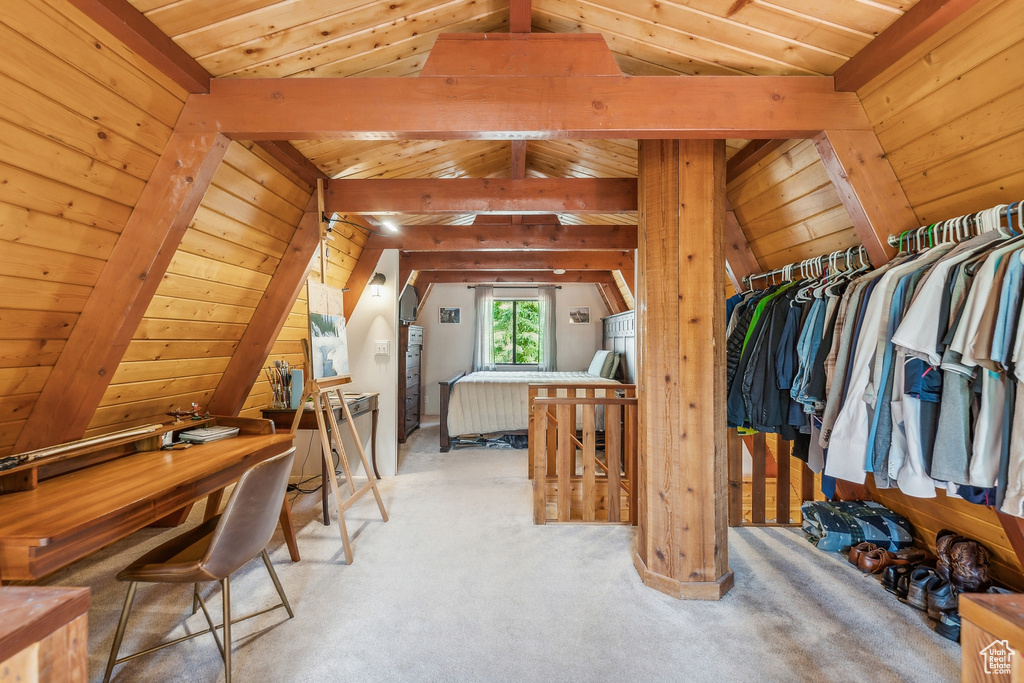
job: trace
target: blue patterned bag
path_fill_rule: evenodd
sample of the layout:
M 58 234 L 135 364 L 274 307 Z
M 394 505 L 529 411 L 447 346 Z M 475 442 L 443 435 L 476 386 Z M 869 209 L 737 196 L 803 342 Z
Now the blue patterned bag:
M 822 550 L 837 551 L 868 541 L 893 552 L 913 545 L 912 526 L 906 518 L 875 502 L 845 502 L 811 501 L 802 504 L 803 522 L 802 527 L 812 543 Z

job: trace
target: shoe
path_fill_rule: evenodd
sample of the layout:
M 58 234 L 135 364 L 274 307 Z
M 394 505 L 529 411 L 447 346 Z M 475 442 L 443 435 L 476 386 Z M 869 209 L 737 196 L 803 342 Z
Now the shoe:
M 899 559 L 905 560 L 913 565 L 926 564 L 933 565 L 936 558 L 925 549 L 913 547 L 909 547 L 896 551 L 895 555 Z
M 951 584 L 940 579 L 930 585 L 926 598 L 928 616 L 935 620 L 939 620 L 943 612 L 955 612 L 958 607 L 958 594 Z
M 896 565 L 908 565 L 909 563 L 904 560 L 898 560 L 894 554 L 884 549 L 879 548 L 866 553 L 862 553 L 858 561 L 858 568 L 861 572 L 876 574 L 882 572 L 886 567 Z
M 927 611 L 927 596 L 931 585 L 939 581 L 934 569 L 923 567 L 918 567 L 912 571 L 908 581 L 908 587 L 906 603 L 919 610 Z
M 1010 595 L 1017 594 L 1016 592 L 1008 589 L 997 586 L 991 586 L 984 592 L 990 594 L 1008 594 Z
M 936 633 L 954 642 L 959 642 L 960 638 L 961 617 L 956 611 L 950 611 L 948 612 L 942 612 L 935 626 Z
M 886 590 L 900 598 L 905 598 L 907 594 L 908 579 L 914 567 L 908 563 L 904 565 L 889 565 L 881 572 L 881 584 Z
M 936 537 L 936 554 L 937 558 L 936 567 L 936 573 L 943 581 L 950 581 L 950 555 L 952 546 L 960 542 L 970 540 L 950 530 L 940 530 Z
M 989 569 L 990 551 L 982 544 L 973 540 L 964 540 L 952 544 L 949 551 L 949 580 L 958 592 L 980 592 L 986 590 L 989 585 Z
M 850 548 L 848 556 L 848 561 L 856 567 L 862 554 L 879 549 L 876 544 L 869 542 L 863 542 Z

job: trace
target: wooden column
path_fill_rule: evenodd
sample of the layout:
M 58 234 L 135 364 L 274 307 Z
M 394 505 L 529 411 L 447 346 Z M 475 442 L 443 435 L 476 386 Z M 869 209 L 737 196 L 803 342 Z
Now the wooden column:
M 734 584 L 727 553 L 727 458 L 725 404 L 725 329 L 724 280 L 725 148 L 723 140 L 639 141 L 639 280 L 637 289 L 639 392 L 639 531 L 635 565 L 645 584 L 678 598 L 719 599 Z

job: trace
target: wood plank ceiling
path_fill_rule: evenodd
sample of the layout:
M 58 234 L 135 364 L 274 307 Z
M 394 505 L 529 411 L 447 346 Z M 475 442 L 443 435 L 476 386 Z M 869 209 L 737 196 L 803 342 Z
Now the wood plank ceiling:
M 275 0 L 131 0 L 132 4 L 217 78 L 417 76 L 440 33 L 508 32 L 509 0 Z M 624 75 L 830 75 L 915 4 L 917 0 L 840 0 L 825 3 L 812 0 L 532 0 L 531 31 L 602 33 Z M 512 144 L 504 141 L 294 141 L 296 147 L 331 178 L 460 178 L 510 177 Z M 637 144 L 631 140 L 529 142 L 526 146 L 527 177 L 636 177 Z M 430 216 L 404 215 L 393 218 L 398 224 L 472 224 L 473 215 Z M 564 223 L 632 224 L 636 214 L 559 216 Z M 729 140 L 729 157 L 745 145 L 746 140 Z M 773 251 L 784 252 L 796 245 L 782 243 Z

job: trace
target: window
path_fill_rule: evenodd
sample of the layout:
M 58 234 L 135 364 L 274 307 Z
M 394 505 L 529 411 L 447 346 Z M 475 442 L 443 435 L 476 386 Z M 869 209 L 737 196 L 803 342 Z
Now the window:
M 493 302 L 494 363 L 499 364 L 538 364 L 540 360 L 540 306 L 538 300 L 502 300 Z

